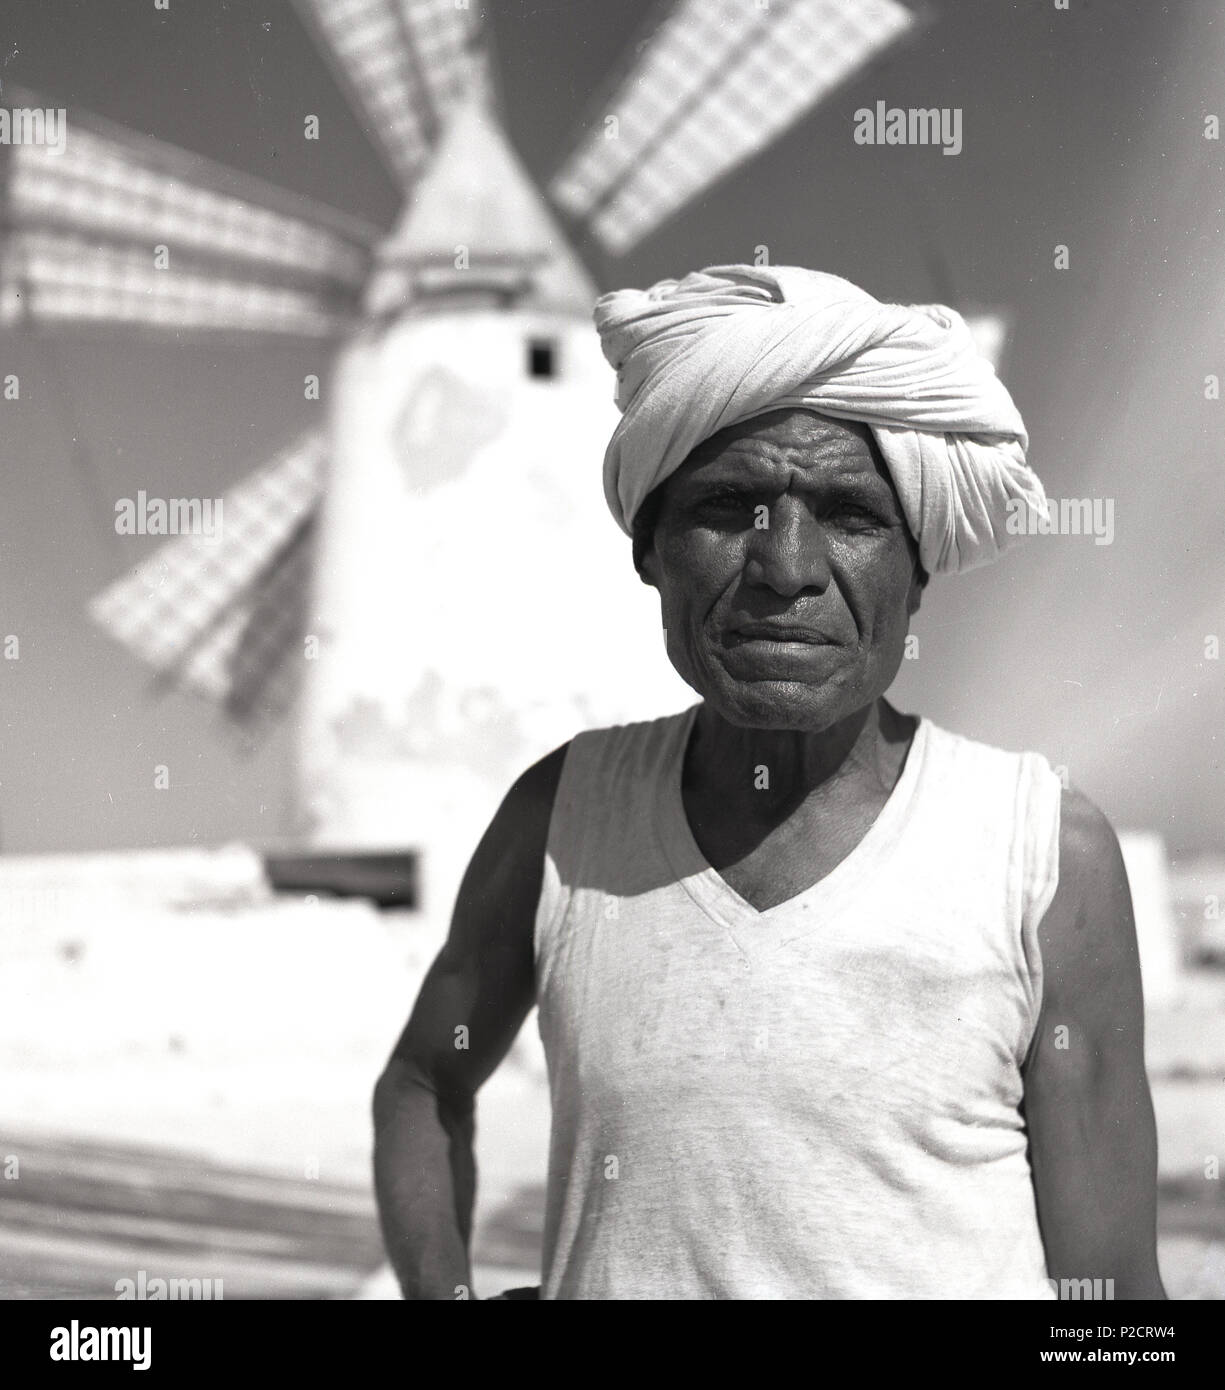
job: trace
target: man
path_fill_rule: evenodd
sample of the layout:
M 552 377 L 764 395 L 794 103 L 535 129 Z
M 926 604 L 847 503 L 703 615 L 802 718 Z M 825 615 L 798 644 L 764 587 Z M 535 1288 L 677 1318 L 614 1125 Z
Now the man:
M 1100 812 L 1034 753 L 1006 754 L 897 711 L 886 699 L 928 576 L 987 562 L 1010 541 L 1009 509 L 1045 507 L 1019 414 L 957 315 L 939 306 L 887 306 L 840 278 L 795 268 L 729 266 L 602 297 L 595 313 L 623 415 L 605 458 L 605 491 L 644 581 L 658 590 L 670 659 L 702 701 L 680 716 L 580 734 L 520 777 L 483 837 L 461 888 L 450 933 L 376 1090 L 376 1180 L 387 1247 L 407 1298 L 453 1298 L 470 1285 L 473 1098 L 538 1002 L 553 1105 L 542 1298 L 1053 1298 L 1062 1280 L 1099 1280 L 1119 1298 L 1164 1298 L 1155 1256 L 1155 1130 L 1143 1061 L 1142 999 L 1129 891 L 1116 837 Z

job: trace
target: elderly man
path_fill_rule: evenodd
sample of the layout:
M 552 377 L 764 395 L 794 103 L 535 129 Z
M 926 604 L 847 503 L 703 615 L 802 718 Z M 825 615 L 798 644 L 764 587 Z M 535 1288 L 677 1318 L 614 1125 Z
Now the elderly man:
M 1034 753 L 1004 753 L 898 711 L 886 699 L 928 577 L 990 561 L 1012 537 L 1009 510 L 1045 508 L 1020 415 L 958 316 L 944 307 L 885 305 L 840 278 L 802 269 L 725 266 L 601 298 L 595 313 L 623 415 L 605 456 L 605 492 L 643 580 L 658 590 L 670 659 L 702 701 L 679 716 L 582 733 L 528 770 L 511 789 L 472 859 L 444 946 L 376 1090 L 376 1179 L 387 1246 L 406 1297 L 454 1299 L 470 1284 L 474 1096 L 538 1002 L 553 1110 L 542 1298 L 1055 1298 L 1063 1280 L 1096 1280 L 1116 1298 L 1164 1298 L 1155 1256 L 1155 1131 L 1143 1060 L 1142 999 L 1131 905 L 1117 839 L 1101 813 Z

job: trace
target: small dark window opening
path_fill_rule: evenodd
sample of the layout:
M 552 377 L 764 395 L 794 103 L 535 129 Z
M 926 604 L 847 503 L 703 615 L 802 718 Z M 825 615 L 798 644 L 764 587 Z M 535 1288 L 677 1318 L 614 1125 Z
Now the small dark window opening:
M 528 375 L 533 378 L 552 379 L 558 375 L 558 355 L 556 342 L 550 339 L 534 338 L 528 342 Z

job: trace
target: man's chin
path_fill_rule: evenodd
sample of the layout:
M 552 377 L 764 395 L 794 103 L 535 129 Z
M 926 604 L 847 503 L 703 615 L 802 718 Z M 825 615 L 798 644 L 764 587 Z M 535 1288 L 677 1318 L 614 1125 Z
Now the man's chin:
M 732 680 L 726 676 L 709 689 L 700 691 L 708 705 L 728 723 L 736 727 L 809 732 L 819 732 L 836 723 L 850 711 L 845 708 L 844 693 L 839 683 L 833 680 L 816 683 L 782 679 Z

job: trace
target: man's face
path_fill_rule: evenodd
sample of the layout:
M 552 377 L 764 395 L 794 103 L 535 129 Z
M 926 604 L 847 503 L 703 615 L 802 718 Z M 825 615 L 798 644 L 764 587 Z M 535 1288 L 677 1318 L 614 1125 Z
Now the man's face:
M 642 558 L 641 576 L 659 590 L 670 659 L 683 678 L 728 722 L 743 727 L 820 731 L 863 708 L 889 688 L 901 663 L 910 615 L 919 607 L 918 553 L 887 470 L 877 459 L 867 425 L 830 419 L 805 410 L 785 409 L 747 420 L 706 440 L 664 484 L 654 535 Z

